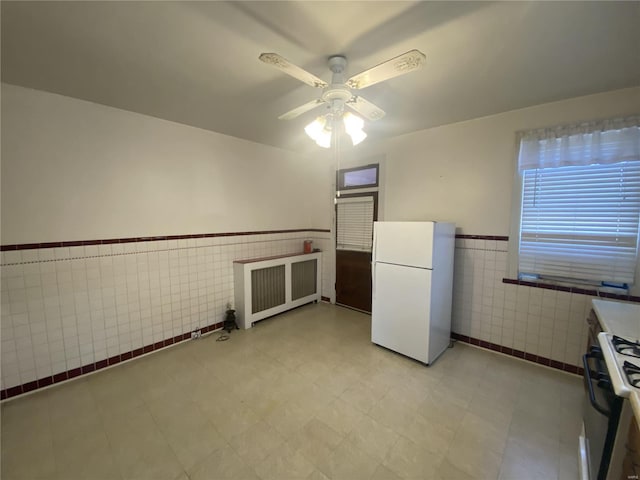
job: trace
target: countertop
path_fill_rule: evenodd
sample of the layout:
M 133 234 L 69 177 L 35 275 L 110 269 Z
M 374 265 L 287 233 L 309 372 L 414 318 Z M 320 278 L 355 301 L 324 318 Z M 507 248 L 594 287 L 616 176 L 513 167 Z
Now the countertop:
M 627 303 L 607 300 L 593 299 L 592 304 L 604 331 L 632 340 L 640 341 L 640 304 L 636 303 Z

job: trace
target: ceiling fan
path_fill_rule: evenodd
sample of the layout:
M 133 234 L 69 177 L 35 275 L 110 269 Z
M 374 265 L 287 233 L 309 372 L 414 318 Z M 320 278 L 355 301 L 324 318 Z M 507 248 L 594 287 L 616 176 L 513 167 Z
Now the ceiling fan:
M 368 120 L 373 121 L 379 120 L 385 116 L 385 111 L 351 90 L 360 90 L 375 84 L 416 70 L 424 66 L 426 59 L 425 55 L 418 50 L 414 49 L 381 63 L 350 78 L 345 80 L 347 61 L 346 56 L 338 55 L 332 56 L 327 60 L 332 76 L 330 85 L 316 76 L 292 63 L 276 53 L 263 53 L 259 56 L 260 60 L 281 70 L 285 73 L 313 87 L 323 89 L 320 97 L 295 108 L 279 116 L 280 120 L 287 120 L 295 118 L 306 112 L 323 105 L 329 109 L 329 115 L 334 119 L 345 114 L 345 127 L 349 118 L 350 112 L 345 113 L 345 106 L 357 112 Z M 361 133 L 358 137 L 361 141 L 366 135 L 361 130 L 363 123 L 359 123 Z M 325 146 L 315 138 L 320 146 Z M 352 135 L 355 144 L 355 139 Z

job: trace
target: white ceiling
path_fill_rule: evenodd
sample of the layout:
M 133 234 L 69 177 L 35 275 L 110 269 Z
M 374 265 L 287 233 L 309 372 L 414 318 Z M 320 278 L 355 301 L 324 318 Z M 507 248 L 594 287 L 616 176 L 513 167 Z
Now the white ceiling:
M 310 142 L 303 133 L 303 126 L 316 116 L 313 111 L 291 121 L 276 120 L 279 114 L 319 96 L 320 92 L 257 60 L 260 52 L 276 52 L 323 79 L 331 79 L 325 62 L 331 54 L 345 54 L 349 61 L 348 74 L 354 74 L 415 47 L 427 54 L 426 68 L 363 90 L 361 94 L 388 112 L 385 118 L 364 128 L 374 137 L 385 137 L 543 103 L 620 88 L 640 85 L 640 2 L 352 2 L 298 1 L 276 2 L 98 2 L 2 2 L 2 78 L 3 82 L 54 92 L 285 148 L 307 148 Z

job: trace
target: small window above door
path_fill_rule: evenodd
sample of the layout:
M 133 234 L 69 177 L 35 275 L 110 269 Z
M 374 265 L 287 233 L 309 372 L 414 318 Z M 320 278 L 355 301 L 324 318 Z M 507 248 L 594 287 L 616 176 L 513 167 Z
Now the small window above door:
M 346 169 L 339 170 L 337 173 L 337 178 L 336 182 L 338 191 L 345 190 L 378 187 L 379 177 L 379 164 L 371 164 L 369 165 Z

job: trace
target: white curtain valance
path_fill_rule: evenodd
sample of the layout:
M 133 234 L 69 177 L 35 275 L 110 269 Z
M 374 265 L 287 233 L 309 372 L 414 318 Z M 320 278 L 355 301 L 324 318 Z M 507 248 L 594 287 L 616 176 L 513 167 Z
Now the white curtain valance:
M 568 166 L 583 166 L 595 164 L 609 164 L 627 161 L 640 161 L 640 114 L 630 117 L 554 127 L 517 133 L 520 141 L 519 166 L 520 171 L 532 169 Z

